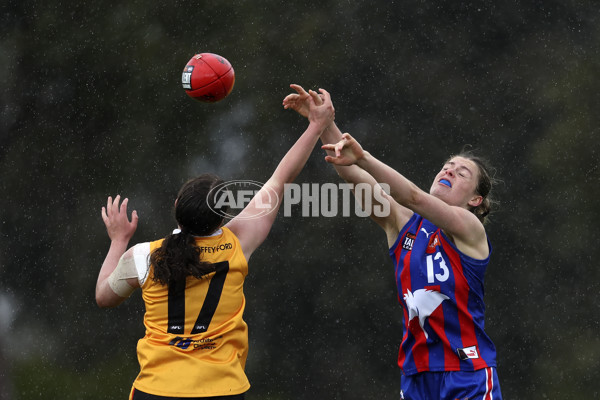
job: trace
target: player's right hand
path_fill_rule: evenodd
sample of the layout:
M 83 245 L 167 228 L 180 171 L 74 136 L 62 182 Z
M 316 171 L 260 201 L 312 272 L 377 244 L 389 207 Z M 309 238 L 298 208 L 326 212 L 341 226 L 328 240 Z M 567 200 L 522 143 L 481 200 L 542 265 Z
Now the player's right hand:
M 284 98 L 283 103 L 284 109 L 292 109 L 299 113 L 302 117 L 308 117 L 309 113 L 310 105 L 310 101 L 309 103 L 310 96 L 308 92 L 306 92 L 302 86 L 295 84 L 291 84 L 290 87 L 298 93 L 293 93 L 288 95 Z

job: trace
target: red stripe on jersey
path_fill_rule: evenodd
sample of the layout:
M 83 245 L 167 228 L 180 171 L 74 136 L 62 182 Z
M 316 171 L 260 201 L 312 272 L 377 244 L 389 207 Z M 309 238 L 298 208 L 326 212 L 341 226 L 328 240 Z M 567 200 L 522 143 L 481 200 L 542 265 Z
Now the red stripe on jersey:
M 398 275 L 399 269 L 401 265 L 399 261 L 400 261 L 400 258 L 402 250 L 402 246 L 400 241 L 394 250 L 394 261 L 395 261 L 394 265 L 396 266 L 395 273 L 394 277 L 398 277 Z M 400 303 L 402 295 L 399 291 L 398 294 L 398 300 Z
M 412 251 L 408 249 L 401 264 L 400 259 L 403 248 L 402 240 L 405 236 L 409 228 L 409 226 L 399 233 L 400 240 L 398 241 L 397 246 L 394 250 L 395 263 L 396 267 L 395 274 L 397 280 L 400 272 L 401 287 L 411 287 L 410 264 L 410 258 Z M 400 346 L 398 356 L 398 366 L 402 369 L 406 358 L 406 354 L 402 346 L 406 341 L 408 334 L 408 329 L 404 334 Z M 408 326 L 409 320 L 409 316 L 406 307 L 402 307 L 405 322 Z M 404 294 L 398 291 L 398 302 L 402 304 Z
M 478 346 L 473 318 L 468 309 L 468 303 L 470 288 L 462 269 L 462 265 L 459 255 L 449 243 L 440 235 L 445 249 L 452 267 L 455 281 L 455 297 L 458 310 L 458 316 L 461 332 L 461 338 L 463 347 Z M 487 363 L 481 358 L 474 358 L 470 359 L 473 364 L 474 370 L 476 370 L 488 367 Z
M 401 287 L 410 287 L 411 280 L 409 267 L 411 251 L 407 251 L 407 252 L 401 264 L 397 261 L 396 278 L 398 275 L 398 269 L 402 264 L 402 268 L 400 276 L 401 283 Z M 406 356 L 406 354 L 402 346 L 405 342 L 407 338 L 408 334 L 408 329 L 404 334 L 401 343 L 398 356 L 398 364 L 402 369 Z M 404 316 L 404 320 L 408 326 L 409 323 L 409 315 L 406 307 L 402 307 L 403 312 Z M 403 294 L 398 293 L 399 299 L 401 303 Z M 402 245 L 398 247 L 402 250 Z M 400 250 L 398 253 L 398 258 L 400 255 Z M 405 286 L 407 284 L 410 286 Z
M 415 340 L 412 350 L 413 359 L 418 372 L 423 372 L 429 370 L 429 350 L 426 344 L 426 339 L 424 330 L 420 326 L 419 321 L 419 317 L 415 316 L 409 324 L 409 328 Z
M 420 327 L 419 318 L 418 316 L 414 317 L 412 321 L 408 321 L 408 316 L 404 319 L 408 322 L 408 327 L 415 340 L 415 342 L 412 347 L 412 353 L 413 361 L 418 372 L 429 371 L 429 349 L 426 343 L 427 339 L 424 330 Z M 401 288 L 412 288 L 411 280 L 410 261 L 410 257 L 413 251 L 408 251 L 403 261 L 403 269 L 401 275 Z M 423 223 L 423 219 L 418 226 L 416 231 L 419 232 Z
M 428 322 L 431 328 L 435 331 L 437 335 L 443 343 L 444 355 L 444 371 L 456 371 L 460 370 L 460 363 L 456 354 L 452 350 L 452 346 L 447 337 L 445 330 L 445 320 L 442 306 L 441 306 L 433 312 L 428 319 Z M 432 290 L 440 292 L 440 288 L 439 284 L 434 286 L 425 286 L 425 289 Z
M 483 371 L 485 371 L 486 381 L 486 391 L 484 395 L 483 400 L 492 400 L 493 382 L 493 372 L 491 368 L 487 368 Z

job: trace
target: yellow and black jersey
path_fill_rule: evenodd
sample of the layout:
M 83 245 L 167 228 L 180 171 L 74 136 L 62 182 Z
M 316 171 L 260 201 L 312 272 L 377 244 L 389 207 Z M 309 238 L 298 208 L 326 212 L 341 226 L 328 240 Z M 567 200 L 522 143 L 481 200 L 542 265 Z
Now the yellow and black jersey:
M 245 306 L 243 284 L 248 271 L 248 265 L 237 237 L 227 228 L 223 227 L 219 234 L 207 237 L 196 237 L 196 243 L 201 251 L 202 260 L 215 264 L 216 271 L 201 278 L 188 277 L 185 284 L 166 286 L 152 280 L 153 266 L 148 266 L 150 253 L 161 246 L 164 239 L 136 246 L 136 265 L 138 269 L 146 311 L 144 316 L 145 336 L 138 341 L 137 351 L 140 367 L 140 372 L 133 385 L 136 389 L 159 396 L 202 397 L 232 395 L 246 392 L 250 386 L 244 370 L 248 349 L 247 325 L 242 318 Z

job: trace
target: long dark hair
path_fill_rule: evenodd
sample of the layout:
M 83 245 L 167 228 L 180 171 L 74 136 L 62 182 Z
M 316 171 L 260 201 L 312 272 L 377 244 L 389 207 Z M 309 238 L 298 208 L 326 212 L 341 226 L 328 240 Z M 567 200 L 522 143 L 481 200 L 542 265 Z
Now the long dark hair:
M 201 252 L 196 244 L 194 236 L 206 236 L 217 230 L 223 222 L 222 214 L 228 210 L 215 208 L 216 199 L 211 190 L 224 182 L 217 176 L 212 174 L 204 174 L 186 182 L 179 191 L 174 210 L 175 218 L 182 232 L 172 234 L 166 237 L 161 247 L 152 252 L 149 260 L 154 267 L 153 280 L 166 285 L 183 280 L 190 276 L 199 278 L 215 270 L 213 264 L 201 261 Z
M 469 160 L 475 163 L 478 168 L 478 182 L 476 187 L 476 191 L 483 199 L 481 203 L 476 207 L 471 208 L 471 210 L 484 225 L 488 220 L 488 216 L 493 210 L 497 206 L 498 202 L 492 197 L 492 189 L 498 181 L 495 177 L 495 170 L 487 159 L 478 155 L 472 150 L 464 148 L 461 152 L 451 157 L 461 157 Z

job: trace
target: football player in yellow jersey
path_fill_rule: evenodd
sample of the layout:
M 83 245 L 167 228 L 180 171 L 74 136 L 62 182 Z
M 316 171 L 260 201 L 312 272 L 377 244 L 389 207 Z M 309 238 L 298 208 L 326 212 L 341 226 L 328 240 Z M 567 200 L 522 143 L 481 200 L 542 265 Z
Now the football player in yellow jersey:
M 102 215 L 111 243 L 99 274 L 96 289 L 96 301 L 101 308 L 118 306 L 137 288 L 141 288 L 146 310 L 144 317 L 145 335 L 138 343 L 137 350 L 140 372 L 133 384 L 130 396 L 131 400 L 190 399 L 243 399 L 250 385 L 244 371 L 248 347 L 247 327 L 242 317 L 245 306 L 243 283 L 248 271 L 247 261 L 267 236 L 276 217 L 286 183 L 292 182 L 301 170 L 324 129 L 334 120 L 334 109 L 328 92 L 320 88 L 320 94 L 311 90 L 309 126 L 283 158 L 271 177 L 239 214 L 223 226 L 225 206 L 210 194 L 223 183 L 216 175 L 205 174 L 189 181 L 181 188 L 175 203 L 175 218 L 180 228 L 164 239 L 139 244 L 127 249 L 129 242 L 137 227 L 138 216 L 135 210 L 128 216 L 128 199 L 108 197 L 107 206 L 102 208 Z

